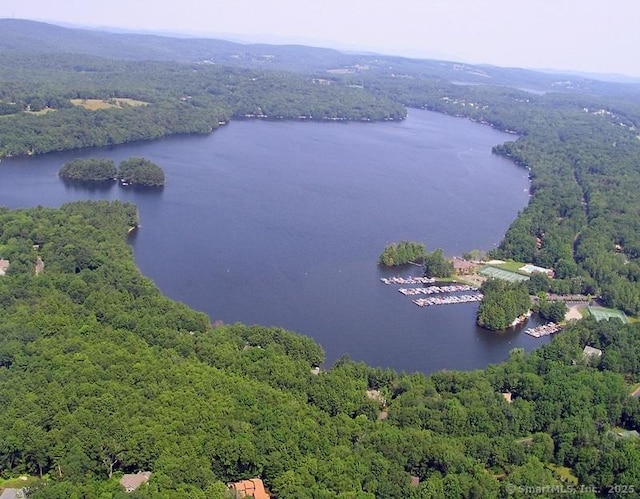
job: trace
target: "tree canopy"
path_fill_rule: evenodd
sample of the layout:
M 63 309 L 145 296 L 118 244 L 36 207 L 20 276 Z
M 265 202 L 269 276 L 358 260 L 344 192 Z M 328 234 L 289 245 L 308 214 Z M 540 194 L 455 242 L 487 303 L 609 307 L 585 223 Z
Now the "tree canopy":
M 117 173 L 118 179 L 127 184 L 144 186 L 149 187 L 155 187 L 164 186 L 165 178 L 164 172 L 160 166 L 144 158 L 130 158 L 120 162 Z
M 437 249 L 432 252 L 424 255 L 423 262 L 424 277 L 445 278 L 451 277 L 454 272 L 454 266 L 452 262 L 445 258 L 442 249 Z
M 505 363 L 474 372 L 398 373 L 342 358 L 316 375 L 311 368 L 323 363 L 324 352 L 312 339 L 277 328 L 236 324 L 213 328 L 206 316 L 165 298 L 136 268 L 124 234 L 138 219 L 134 205 L 101 201 L 67 204 L 58 209 L 0 210 L 0 252 L 13 263 L 0 280 L 0 469 L 4 478 L 32 474 L 31 497 L 125 497 L 117 479 L 127 472 L 153 471 L 149 484 L 135 492 L 132 497 L 223 497 L 226 482 L 260 476 L 274 497 L 355 497 L 404 498 L 433 497 L 500 497 L 520 486 L 559 486 L 567 478 L 605 493 L 621 480 L 632 487 L 640 486 L 638 441 L 621 433 L 640 426 L 640 402 L 629 394 L 629 382 L 640 382 L 640 326 L 587 319 L 567 328 L 549 344 L 526 356 L 516 349 Z M 586 360 L 581 350 L 587 344 L 605 352 L 597 365 Z M 36 276 L 32 267 L 37 256 L 47 263 L 44 272 Z M 501 393 L 511 393 L 508 403 Z
M 409 241 L 401 241 L 387 246 L 386 246 L 379 258 L 379 264 L 389 267 L 403 265 L 412 262 L 421 262 L 425 254 L 425 246 L 421 243 Z
M 60 177 L 71 180 L 97 182 L 113 181 L 116 177 L 117 169 L 114 162 L 108 159 L 76 159 L 64 164 L 61 168 L 59 172 Z
M 528 290 L 527 285 L 520 282 L 510 283 L 506 281 L 498 279 L 491 279 L 484 282 L 481 288 L 483 294 L 483 298 L 477 313 L 477 324 L 489 330 L 502 330 L 512 325 L 517 318 L 527 313 L 531 308 L 531 301 Z

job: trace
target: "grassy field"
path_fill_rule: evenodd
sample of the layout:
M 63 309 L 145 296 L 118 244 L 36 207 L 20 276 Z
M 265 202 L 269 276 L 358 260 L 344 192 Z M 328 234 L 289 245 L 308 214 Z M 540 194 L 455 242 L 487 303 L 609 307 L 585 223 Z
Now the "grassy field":
M 508 260 L 503 263 L 494 265 L 496 267 L 509 271 L 513 272 L 518 273 L 519 269 L 525 265 L 527 264 L 523 262 L 519 262 L 511 260 Z
M 133 107 L 138 106 L 148 105 L 147 102 L 126 98 L 116 98 L 105 100 L 97 99 L 71 99 L 72 104 L 82 107 L 88 110 L 94 110 L 114 108 L 121 108 L 129 106 Z
M 553 472 L 563 481 L 571 484 L 575 486 L 578 485 L 578 478 L 573 474 L 571 469 L 567 467 L 553 464 L 547 464 L 546 467 Z
M 0 478 L 0 491 L 6 488 L 19 488 L 28 487 L 40 482 L 39 478 L 34 476 L 30 476 L 24 475 L 23 477 L 17 478 L 4 479 Z

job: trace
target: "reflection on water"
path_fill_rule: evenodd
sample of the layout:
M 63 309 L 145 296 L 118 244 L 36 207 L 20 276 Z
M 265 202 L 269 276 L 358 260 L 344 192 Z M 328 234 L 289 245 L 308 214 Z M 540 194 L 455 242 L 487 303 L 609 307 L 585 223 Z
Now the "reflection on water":
M 61 180 L 67 190 L 78 192 L 85 191 L 91 193 L 102 193 L 107 192 L 114 187 L 116 183 L 114 180 L 102 181 L 86 181 L 72 180 L 64 178 L 61 178 Z

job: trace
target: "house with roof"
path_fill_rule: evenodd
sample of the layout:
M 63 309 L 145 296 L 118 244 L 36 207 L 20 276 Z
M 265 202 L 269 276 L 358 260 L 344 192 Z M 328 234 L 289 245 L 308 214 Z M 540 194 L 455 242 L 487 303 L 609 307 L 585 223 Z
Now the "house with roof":
M 640 438 L 640 434 L 638 431 L 634 430 L 620 430 L 622 431 L 617 431 L 615 432 L 619 438 L 625 439 L 629 438 L 633 438 L 635 439 Z
M 601 358 L 603 353 L 602 350 L 593 347 L 586 345 L 583 350 L 583 355 L 585 359 L 597 361 Z
M 463 259 L 459 257 L 454 257 L 450 260 L 453 264 L 456 275 L 468 275 L 475 274 L 479 271 L 479 266 L 478 262 L 471 261 Z
M 121 478 L 119 482 L 122 487 L 129 493 L 134 491 L 144 484 L 148 482 L 152 474 L 151 472 L 139 472 L 135 474 L 126 474 Z
M 35 263 L 35 274 L 38 275 L 42 274 L 44 270 L 44 263 L 40 256 L 38 256 Z
M 25 489 L 21 488 L 5 488 L 0 494 L 0 499 L 26 499 Z
M 1 276 L 5 275 L 9 267 L 9 260 L 4 259 L 0 259 L 0 276 Z
M 540 273 L 544 274 L 551 278 L 555 277 L 554 276 L 554 270 L 538 266 L 531 264 L 527 264 L 517 269 L 520 271 L 527 274 Z
M 636 439 L 640 438 L 640 433 L 636 430 L 627 430 L 620 428 L 616 428 L 608 431 L 607 434 L 608 435 L 620 440 L 621 439 Z
M 233 483 L 228 484 L 229 489 L 234 492 L 235 499 L 249 498 L 260 499 L 270 499 L 270 495 L 265 491 L 263 483 L 260 478 L 252 478 Z

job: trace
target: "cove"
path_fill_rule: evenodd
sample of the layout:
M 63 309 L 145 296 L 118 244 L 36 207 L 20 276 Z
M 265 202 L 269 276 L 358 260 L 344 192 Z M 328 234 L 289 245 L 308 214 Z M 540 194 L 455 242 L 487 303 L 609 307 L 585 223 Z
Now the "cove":
M 491 147 L 515 137 L 470 121 L 421 110 L 411 110 L 406 121 L 378 123 L 315 123 L 244 121 L 233 122 L 210 135 L 170 137 L 159 141 L 4 160 L 0 164 L 0 205 L 9 207 L 54 206 L 81 199 L 120 199 L 138 204 L 142 226 L 130 238 L 138 267 L 167 295 L 209 315 L 212 321 L 280 326 L 312 337 L 326 349 L 328 365 L 344 354 L 375 366 L 428 373 L 441 369 L 473 369 L 504 360 L 514 347 L 530 350 L 549 340 L 529 338 L 524 331 L 531 323 L 498 335 L 475 327 L 476 303 L 419 308 L 395 289 L 380 283 L 379 277 L 420 272 L 417 267 L 388 271 L 375 265 L 384 245 L 404 239 L 424 242 L 428 251 L 441 247 L 447 255 L 494 247 L 528 200 L 528 172 L 491 152 Z M 140 155 L 163 167 L 167 183 L 162 191 L 142 191 L 117 187 L 93 190 L 63 183 L 56 174 L 63 163 L 78 158 L 110 158 L 116 161 Z

